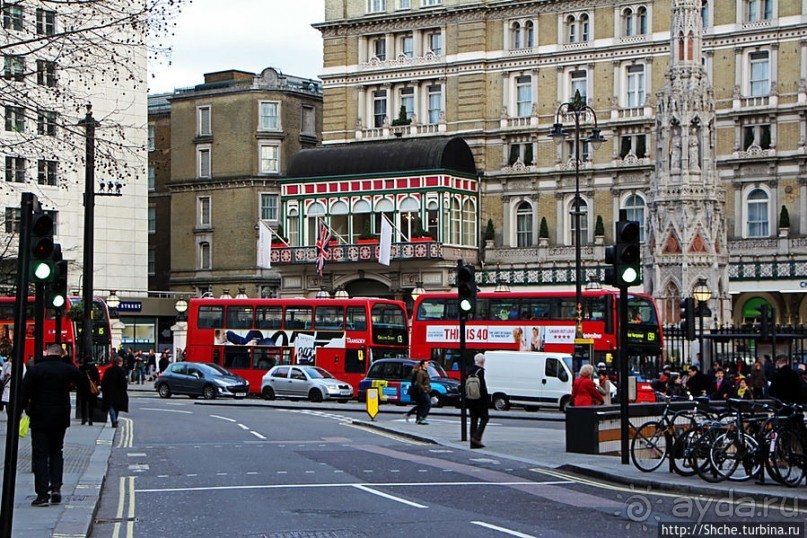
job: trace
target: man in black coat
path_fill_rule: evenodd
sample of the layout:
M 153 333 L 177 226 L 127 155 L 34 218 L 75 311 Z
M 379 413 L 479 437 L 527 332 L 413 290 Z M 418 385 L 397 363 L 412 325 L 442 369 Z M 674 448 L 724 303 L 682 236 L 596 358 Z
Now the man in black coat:
M 772 378 L 769 391 L 769 395 L 780 400 L 785 403 L 800 403 L 802 400 L 802 383 L 799 374 L 790 367 L 787 358 L 781 356 L 776 362 L 777 368 Z
M 711 384 L 707 376 L 699 371 L 699 368 L 694 364 L 689 367 L 689 375 L 686 384 L 687 389 L 693 398 L 709 395 Z
M 70 389 L 75 386 L 80 391 L 89 391 L 88 379 L 73 365 L 63 361 L 64 352 L 59 344 L 47 345 L 46 355 L 32 367 L 28 369 L 23 381 L 23 406 L 30 418 L 30 426 L 32 441 L 32 463 L 34 475 L 36 498 L 32 503 L 33 506 L 46 506 L 50 502 L 57 504 L 61 502 L 61 489 L 63 478 L 63 447 L 66 430 L 70 425 Z
M 118 356 L 111 367 L 107 369 L 102 380 L 102 395 L 104 408 L 108 410 L 113 429 L 118 427 L 118 417 L 120 412 L 128 412 L 128 380 L 127 375 L 122 366 L 123 362 L 122 358 Z
M 485 357 L 481 352 L 474 356 L 475 362 L 475 366 L 469 371 L 469 376 L 474 375 L 479 379 L 480 391 L 480 399 L 466 399 L 470 415 L 471 423 L 470 431 L 471 435 L 470 446 L 472 449 L 483 448 L 482 437 L 486 426 L 489 420 L 489 397 L 484 374 Z

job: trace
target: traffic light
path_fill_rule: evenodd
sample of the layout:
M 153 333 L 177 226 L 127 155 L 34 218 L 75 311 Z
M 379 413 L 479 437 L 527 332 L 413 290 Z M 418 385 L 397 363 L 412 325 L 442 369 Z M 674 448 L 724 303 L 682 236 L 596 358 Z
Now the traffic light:
M 67 300 L 67 291 L 68 263 L 66 260 L 61 260 L 56 263 L 55 277 L 53 282 L 48 285 L 46 297 L 46 307 L 56 309 L 64 308 Z
M 53 281 L 55 270 L 53 232 L 53 220 L 51 216 L 43 212 L 35 212 L 32 216 L 32 222 L 30 246 L 30 279 L 35 283 L 43 283 Z
M 695 330 L 695 309 L 694 298 L 689 297 L 681 301 L 681 326 L 686 336 L 686 339 L 691 341 L 696 339 Z
M 616 223 L 616 242 L 614 250 L 611 254 L 613 259 L 615 287 L 628 287 L 638 285 L 642 283 L 640 260 L 640 245 L 639 241 L 640 231 L 639 223 L 635 221 L 630 221 L 623 217 Z
M 458 302 L 459 312 L 462 318 L 466 319 L 475 311 L 476 299 L 476 295 L 475 270 L 473 266 L 467 264 L 458 266 L 457 273 Z
M 760 334 L 762 340 L 770 340 L 770 332 L 769 313 L 770 307 L 768 304 L 764 304 L 756 308 L 757 311 L 760 312 Z

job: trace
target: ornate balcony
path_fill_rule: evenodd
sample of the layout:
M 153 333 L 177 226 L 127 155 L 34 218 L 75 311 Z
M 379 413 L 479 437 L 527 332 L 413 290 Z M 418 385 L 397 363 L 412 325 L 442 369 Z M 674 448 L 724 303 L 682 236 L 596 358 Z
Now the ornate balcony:
M 391 259 L 395 261 L 438 260 L 444 259 L 444 247 L 442 243 L 430 240 L 426 241 L 415 239 L 411 242 L 401 243 L 393 243 L 391 247 Z M 380 246 L 378 242 L 362 244 L 339 244 L 330 246 L 327 261 L 330 264 L 366 262 L 377 262 L 379 255 Z M 271 253 L 271 264 L 276 265 L 314 264 L 317 258 L 316 246 L 284 247 L 273 247 Z

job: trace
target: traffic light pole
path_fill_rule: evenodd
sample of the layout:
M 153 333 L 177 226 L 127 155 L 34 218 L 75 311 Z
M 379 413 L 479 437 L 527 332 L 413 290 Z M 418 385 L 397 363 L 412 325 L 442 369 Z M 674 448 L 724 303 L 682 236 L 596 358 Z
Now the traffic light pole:
M 627 344 L 628 314 L 628 291 L 627 287 L 620 287 L 620 294 L 618 314 L 619 321 L 618 344 L 619 374 L 618 390 L 620 397 L 621 433 L 621 464 L 629 464 L 629 412 L 628 389 L 628 378 L 629 374 Z
M 78 364 L 84 363 L 85 357 L 92 357 L 93 345 L 93 329 L 92 325 L 94 253 L 94 210 L 95 202 L 94 198 L 95 180 L 95 131 L 98 124 L 92 115 L 92 106 L 88 104 L 85 118 L 79 122 L 85 129 L 85 191 L 84 198 L 85 210 L 84 214 L 83 289 L 82 345 Z
M 460 364 L 461 386 L 462 390 L 460 391 L 461 411 L 461 441 L 467 441 L 467 407 L 464 389 L 467 378 L 466 353 L 466 339 L 465 334 L 466 320 L 465 316 L 460 315 Z
M 34 316 L 35 321 L 34 332 L 34 364 L 39 363 L 43 356 L 44 338 L 44 323 L 45 313 L 44 304 L 45 284 L 38 281 L 35 285 L 35 293 Z

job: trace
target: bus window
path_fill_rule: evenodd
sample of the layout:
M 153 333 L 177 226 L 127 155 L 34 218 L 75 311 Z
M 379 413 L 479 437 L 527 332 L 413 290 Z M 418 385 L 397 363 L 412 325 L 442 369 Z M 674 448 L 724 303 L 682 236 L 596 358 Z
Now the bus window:
M 520 319 L 519 304 L 519 299 L 490 299 L 490 319 L 497 320 L 516 320 Z
M 269 370 L 279 362 L 280 354 L 280 348 L 268 348 L 254 347 L 252 368 L 262 370 Z
M 246 346 L 224 346 L 224 362 L 223 366 L 226 368 L 237 369 L 248 369 L 250 366 L 250 347 Z
M 347 331 L 367 331 L 367 322 L 366 309 L 363 307 L 348 307 L 346 311 L 347 317 Z
M 327 330 L 340 331 L 344 329 L 344 311 L 343 307 L 337 306 L 318 306 L 315 311 L 315 329 L 320 330 Z
M 558 306 L 558 311 L 553 317 L 553 318 L 565 320 L 573 320 L 577 319 L 577 314 L 576 299 L 573 297 L 561 297 Z
M 221 356 L 220 349 L 214 349 L 212 359 L 215 364 L 221 365 Z
M 604 297 L 590 297 L 584 299 L 585 303 L 584 317 L 596 321 L 604 321 L 606 318 L 606 307 Z
M 232 306 L 227 309 L 226 326 L 227 328 L 238 329 L 252 329 L 252 316 L 253 308 L 250 306 Z
M 260 329 L 280 329 L 282 325 L 282 307 L 278 306 L 276 307 L 259 307 L 256 309 L 255 324 L 255 328 Z
M 200 306 L 198 317 L 198 328 L 203 329 L 224 328 L 224 309 L 220 306 Z
M 522 301 L 521 307 L 528 317 L 521 319 L 537 320 L 550 318 L 551 308 L 551 298 L 523 298 Z
M 417 315 L 417 319 L 422 320 L 438 320 L 451 319 L 447 317 L 447 299 L 425 299 L 419 305 Z
M 310 329 L 312 324 L 312 307 L 287 307 L 285 313 L 285 320 L 284 325 L 286 329 Z
M 384 327 L 406 329 L 406 320 L 404 310 L 397 305 L 385 304 L 377 304 L 372 307 L 372 321 L 375 327 Z
M 629 296 L 628 303 L 628 324 L 647 324 L 658 325 L 658 321 L 656 315 L 656 311 L 652 302 L 642 297 Z
M 345 362 L 344 367 L 346 373 L 364 373 L 366 370 L 366 355 L 363 349 L 345 349 Z

